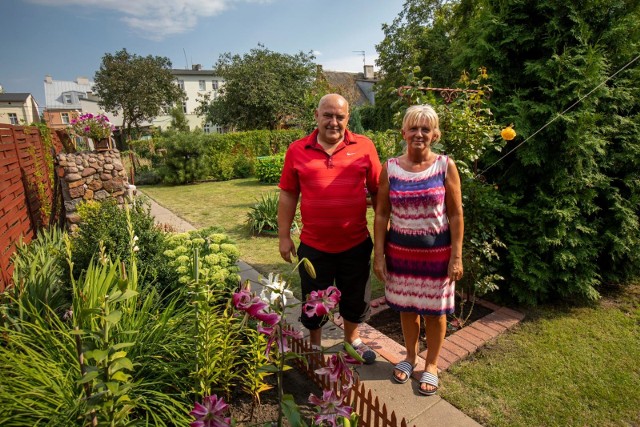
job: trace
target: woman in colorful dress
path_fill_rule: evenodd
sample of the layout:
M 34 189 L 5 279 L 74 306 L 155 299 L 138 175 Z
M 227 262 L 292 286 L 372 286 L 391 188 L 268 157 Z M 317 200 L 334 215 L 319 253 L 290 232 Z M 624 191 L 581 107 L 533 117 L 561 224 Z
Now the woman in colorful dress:
M 423 395 L 434 395 L 438 388 L 438 359 L 446 334 L 446 315 L 454 312 L 455 282 L 463 277 L 462 246 L 464 228 L 460 178 L 454 161 L 447 156 L 431 152 L 431 145 L 440 138 L 439 119 L 433 108 L 427 104 L 408 107 L 403 120 L 402 135 L 407 145 L 405 153 L 398 157 L 389 159 L 382 167 L 374 225 L 374 271 L 378 278 L 385 283 L 385 295 L 388 306 L 399 311 L 406 350 L 406 358 L 395 366 L 392 378 L 399 383 L 407 383 L 417 365 L 418 345 L 421 328 L 421 317 L 424 318 L 427 346 L 426 362 L 418 390 Z

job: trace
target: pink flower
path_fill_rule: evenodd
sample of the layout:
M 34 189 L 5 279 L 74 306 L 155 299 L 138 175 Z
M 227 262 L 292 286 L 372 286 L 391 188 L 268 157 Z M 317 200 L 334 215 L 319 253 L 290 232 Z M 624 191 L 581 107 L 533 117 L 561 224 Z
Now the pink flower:
M 303 307 L 303 311 L 308 317 L 319 316 L 323 316 L 329 314 L 337 305 L 340 299 L 341 293 L 335 286 L 330 286 L 325 290 L 317 291 L 313 291 L 308 295 L 307 300 Z
M 262 333 L 269 336 L 267 344 L 266 349 L 265 355 L 269 355 L 271 348 L 273 343 L 276 342 L 279 350 L 281 354 L 285 353 L 289 351 L 288 342 L 286 338 L 287 336 L 291 336 L 298 339 L 302 339 L 303 335 L 301 331 L 289 330 L 281 328 L 278 326 L 273 326 L 265 327 L 262 325 L 258 325 L 257 328 L 258 332 Z M 278 328 L 280 328 L 282 335 L 280 339 L 278 337 Z
M 228 427 L 232 424 L 230 418 L 224 416 L 225 411 L 227 411 L 228 406 L 221 397 L 220 399 L 215 395 L 204 397 L 203 404 L 196 402 L 194 409 L 189 413 L 197 419 L 190 424 L 191 427 Z
M 240 310 L 248 313 L 252 317 L 269 325 L 274 325 L 280 321 L 281 317 L 278 313 L 267 313 L 265 310 L 269 305 L 256 296 L 252 297 L 248 290 L 243 290 L 232 295 L 233 302 L 235 307 Z
M 344 404 L 343 403 L 343 398 L 338 397 L 333 390 L 324 390 L 322 400 L 312 394 L 309 396 L 309 403 L 317 406 L 318 414 L 314 416 L 314 421 L 320 425 L 324 422 L 328 422 L 331 426 L 336 427 L 337 417 L 344 417 L 349 418 L 353 410 L 352 408 Z
M 333 354 L 328 360 L 325 367 L 315 370 L 318 375 L 328 375 L 330 382 L 335 383 L 342 378 L 341 388 L 346 391 L 352 387 L 354 382 L 354 373 L 349 365 L 359 365 L 362 363 L 343 352 L 338 352 L 340 353 Z

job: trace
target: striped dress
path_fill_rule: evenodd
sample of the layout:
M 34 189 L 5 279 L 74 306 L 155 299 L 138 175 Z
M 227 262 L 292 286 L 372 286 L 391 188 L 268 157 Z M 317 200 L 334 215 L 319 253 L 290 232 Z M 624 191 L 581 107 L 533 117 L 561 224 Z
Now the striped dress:
M 388 159 L 387 166 L 389 181 L 389 195 L 391 207 L 390 226 L 385 245 L 385 254 L 387 269 L 387 281 L 385 285 L 385 296 L 390 307 L 398 311 L 413 312 L 423 315 L 440 315 L 454 313 L 455 282 L 449 280 L 447 273 L 451 250 L 451 240 L 445 202 L 445 182 L 448 160 L 448 156 L 438 155 L 435 162 L 427 169 L 421 172 L 408 172 L 401 168 L 397 158 Z

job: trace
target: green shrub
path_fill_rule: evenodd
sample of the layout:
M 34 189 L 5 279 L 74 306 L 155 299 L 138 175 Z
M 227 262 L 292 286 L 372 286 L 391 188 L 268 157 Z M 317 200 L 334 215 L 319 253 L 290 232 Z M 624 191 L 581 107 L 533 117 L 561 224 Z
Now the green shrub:
M 74 276 L 79 276 L 82 270 L 87 268 L 91 259 L 96 256 L 101 242 L 105 249 L 105 253 L 110 257 L 128 260 L 130 251 L 130 238 L 127 223 L 127 212 L 112 199 L 101 202 L 89 202 L 80 205 L 78 209 L 81 219 L 78 231 L 73 235 L 72 244 L 72 258 L 74 265 Z M 167 266 L 162 254 L 165 249 L 164 233 L 156 227 L 154 219 L 150 212 L 150 208 L 144 197 L 137 197 L 133 204 L 128 207 L 134 232 L 138 239 L 136 243 L 139 249 L 137 256 L 140 261 L 142 277 L 146 281 L 153 281 L 162 287 L 166 286 L 177 279 L 175 272 Z
M 270 156 L 258 157 L 256 165 L 256 176 L 260 182 L 271 184 L 279 182 L 284 164 L 284 155 L 274 155 Z
M 262 194 L 261 197 L 248 213 L 248 224 L 251 231 L 256 234 L 260 234 L 264 231 L 278 232 L 277 212 L 278 214 L 279 193 L 277 192 L 270 193 Z
M 164 163 L 159 170 L 164 183 L 171 184 L 181 184 L 192 183 L 206 178 L 207 174 L 209 170 L 210 160 L 207 156 L 204 143 L 204 134 L 196 133 L 173 133 L 170 138 L 164 138 L 162 141 L 162 147 L 165 153 L 164 158 Z
M 12 298 L 24 305 L 28 304 L 42 316 L 47 317 L 51 311 L 60 315 L 69 307 L 71 299 L 68 278 L 68 268 L 64 248 L 64 239 L 65 233 L 57 228 L 53 227 L 39 231 L 36 238 L 28 244 L 22 242 L 17 245 L 12 261 L 14 268 L 12 280 L 15 286 L 4 291 L 11 294 Z M 22 315 L 26 312 L 20 312 L 15 315 Z

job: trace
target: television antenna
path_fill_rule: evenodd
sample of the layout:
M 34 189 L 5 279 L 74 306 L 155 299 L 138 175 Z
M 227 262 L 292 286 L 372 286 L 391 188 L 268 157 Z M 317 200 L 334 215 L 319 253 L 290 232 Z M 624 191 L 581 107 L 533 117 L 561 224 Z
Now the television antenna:
M 352 51 L 353 53 L 357 53 L 363 57 L 363 65 L 366 65 L 366 58 L 365 51 L 363 50 L 359 50 L 355 51 Z

